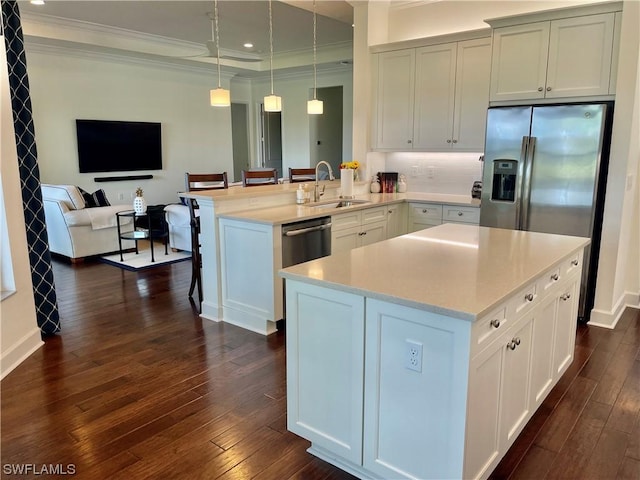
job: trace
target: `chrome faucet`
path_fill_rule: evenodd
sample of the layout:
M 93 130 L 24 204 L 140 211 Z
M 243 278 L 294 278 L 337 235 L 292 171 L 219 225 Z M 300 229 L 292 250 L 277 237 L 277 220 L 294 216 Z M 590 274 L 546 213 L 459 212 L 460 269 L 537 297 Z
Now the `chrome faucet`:
M 324 193 L 325 186 L 323 185 L 321 191 L 318 182 L 319 180 L 319 167 L 323 164 L 327 166 L 330 181 L 336 180 L 331 167 L 329 163 L 325 161 L 319 161 L 315 168 L 315 175 L 314 198 L 314 202 L 320 201 L 320 198 Z

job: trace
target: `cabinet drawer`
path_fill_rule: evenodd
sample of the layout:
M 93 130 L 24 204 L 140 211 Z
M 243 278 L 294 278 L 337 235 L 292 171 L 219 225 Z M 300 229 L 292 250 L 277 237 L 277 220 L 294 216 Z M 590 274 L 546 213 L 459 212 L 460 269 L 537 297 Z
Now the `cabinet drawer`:
M 418 221 L 418 222 L 434 224 L 434 221 L 441 223 L 443 207 L 441 204 L 428 204 L 426 203 L 422 204 L 410 203 L 410 216 L 413 221 Z
M 471 334 L 471 357 L 474 357 L 476 353 L 480 352 L 484 346 L 488 345 L 492 339 L 497 338 L 498 335 L 506 330 L 509 325 L 507 314 L 507 307 L 503 304 L 494 311 L 474 323 Z
M 583 256 L 583 250 L 575 254 L 561 266 L 561 272 L 568 276 L 577 271 L 579 271 L 582 266 Z
M 332 230 L 341 230 L 350 228 L 355 227 L 359 227 L 361 224 L 361 215 L 360 211 L 353 211 L 351 212 L 332 216 Z
M 561 267 L 557 267 L 550 270 L 541 276 L 538 282 L 538 292 L 543 294 L 556 285 L 564 276 L 561 272 Z
M 523 313 L 529 307 L 536 303 L 538 298 L 538 281 L 537 281 L 530 284 L 524 288 L 514 295 L 510 308 L 511 312 L 516 315 Z
M 361 215 L 361 222 L 363 225 L 372 223 L 377 222 L 386 221 L 386 214 L 387 208 L 383 206 L 381 207 L 368 208 L 360 211 Z
M 443 205 L 443 211 L 442 218 L 445 223 L 449 221 L 465 223 L 478 224 L 479 222 L 479 208 L 469 207 L 462 207 L 451 205 Z

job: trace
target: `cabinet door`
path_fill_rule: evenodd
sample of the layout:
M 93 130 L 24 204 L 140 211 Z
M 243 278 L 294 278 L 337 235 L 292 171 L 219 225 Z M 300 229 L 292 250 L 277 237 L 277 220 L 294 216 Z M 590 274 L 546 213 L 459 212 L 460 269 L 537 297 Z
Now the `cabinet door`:
M 393 238 L 405 234 L 407 229 L 406 215 L 405 210 L 406 208 L 404 203 L 400 203 L 387 206 L 387 238 Z
M 554 342 L 553 366 L 554 370 L 554 374 L 556 378 L 563 374 L 573 360 L 577 323 L 577 287 L 578 283 L 575 281 L 563 290 L 558 299 L 558 304 L 556 326 L 556 332 Z
M 546 82 L 546 73 L 549 39 L 550 22 L 540 22 L 494 29 L 492 55 L 490 101 L 533 99 L 544 98 L 544 89 Z
M 356 464 L 362 464 L 362 437 L 364 373 L 364 297 L 338 291 L 287 280 L 287 369 L 287 429 L 331 452 Z
M 372 244 L 381 241 L 385 240 L 387 238 L 386 225 L 386 221 L 379 222 L 363 225 L 360 232 L 359 237 L 360 237 L 359 246 L 363 246 Z
M 503 386 L 502 390 L 500 427 L 501 451 L 506 452 L 526 423 L 529 418 L 530 408 L 529 395 L 532 329 L 535 311 L 531 311 L 524 320 L 520 322 L 506 334 L 502 338 L 502 346 L 505 350 L 503 369 Z
M 553 341 L 556 322 L 557 296 L 551 295 L 544 302 L 535 317 L 533 325 L 530 400 L 532 410 L 536 409 L 551 389 L 554 377 L 553 366 Z
M 375 137 L 375 147 L 381 149 L 412 149 L 414 91 L 415 49 L 401 50 L 376 54 L 377 66 L 377 75 L 376 110 L 374 116 L 376 122 Z
M 546 98 L 553 98 L 573 96 L 600 95 L 605 95 L 609 93 L 609 81 L 611 65 L 615 13 L 605 14 L 563 19 L 551 22 L 547 79 L 546 84 Z
M 452 148 L 452 129 L 454 109 L 456 64 L 456 43 L 449 43 L 416 49 L 415 107 L 413 129 L 414 149 L 434 149 L 439 150 Z
M 506 349 L 502 341 L 498 341 L 473 358 L 470 364 L 469 381 L 469 392 L 467 412 L 467 433 L 465 441 L 465 463 L 464 478 L 478 478 L 483 477 L 494 469 L 499 459 L 500 449 L 499 423 L 500 409 L 500 391 L 503 361 Z
M 331 238 L 331 253 L 333 254 L 344 251 L 347 251 L 360 246 L 361 228 L 360 226 L 356 226 L 336 231 L 337 230 L 332 229 Z
M 455 107 L 453 129 L 452 146 L 453 150 L 484 151 L 484 147 L 486 120 L 489 96 L 491 65 L 491 38 L 479 39 L 459 42 L 457 46 L 456 78 L 455 89 Z

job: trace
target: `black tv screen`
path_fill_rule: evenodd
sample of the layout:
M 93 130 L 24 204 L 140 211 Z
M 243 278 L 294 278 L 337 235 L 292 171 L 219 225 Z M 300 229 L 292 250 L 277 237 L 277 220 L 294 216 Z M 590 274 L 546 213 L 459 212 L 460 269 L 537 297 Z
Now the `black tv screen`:
M 161 123 L 93 120 L 86 120 L 76 119 L 79 168 L 80 173 L 152 170 L 162 170 Z

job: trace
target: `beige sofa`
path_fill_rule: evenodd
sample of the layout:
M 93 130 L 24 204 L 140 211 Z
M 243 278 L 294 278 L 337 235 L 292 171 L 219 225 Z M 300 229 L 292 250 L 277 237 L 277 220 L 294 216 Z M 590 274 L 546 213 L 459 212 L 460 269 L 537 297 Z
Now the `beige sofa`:
M 164 207 L 166 221 L 168 226 L 169 242 L 169 246 L 173 249 L 187 251 L 191 251 L 191 230 L 189 209 L 186 205 L 180 204 L 171 204 Z
M 42 184 L 42 191 L 50 251 L 70 258 L 73 261 L 85 257 L 118 251 L 119 247 L 115 213 L 132 209 L 131 205 L 117 205 L 89 208 L 85 208 L 85 202 L 82 195 L 74 185 L 60 185 Z M 134 229 L 131 217 L 121 218 L 122 231 Z M 133 248 L 133 241 L 123 240 L 123 248 Z

